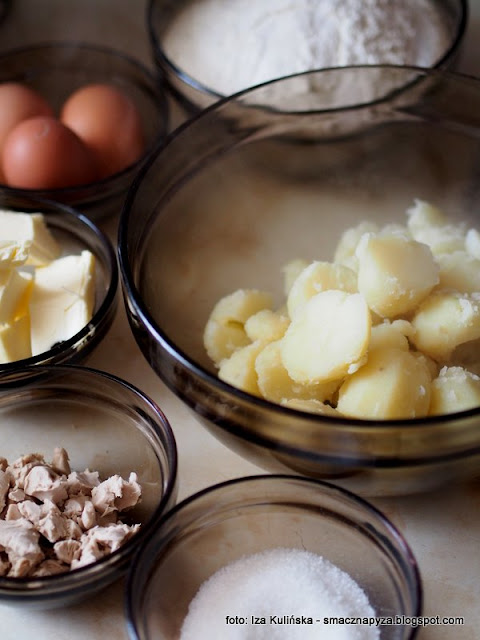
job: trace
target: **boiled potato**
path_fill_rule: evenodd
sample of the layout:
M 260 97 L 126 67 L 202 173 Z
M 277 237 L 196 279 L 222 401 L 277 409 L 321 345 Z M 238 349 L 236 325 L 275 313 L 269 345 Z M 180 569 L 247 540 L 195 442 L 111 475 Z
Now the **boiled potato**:
M 407 351 L 393 347 L 373 350 L 369 355 L 367 363 L 345 381 L 339 389 L 337 409 L 341 414 L 352 417 L 374 419 L 402 419 L 428 415 L 430 400 L 431 376 L 427 365 Z
M 260 340 L 268 342 L 280 339 L 284 334 L 289 325 L 290 321 L 287 316 L 269 309 L 264 309 L 249 317 L 245 323 L 244 327 L 246 334 L 251 341 Z
M 380 235 L 366 234 L 362 238 L 357 248 L 357 255 L 359 263 L 358 276 L 358 290 L 365 298 L 370 308 L 380 316 L 391 318 L 413 311 L 438 282 L 438 267 L 429 248 L 425 245 L 409 239 L 399 234 Z
M 469 255 L 476 259 L 480 259 L 480 232 L 477 230 L 472 228 L 467 231 L 465 238 L 465 248 Z
M 203 337 L 204 346 L 209 357 L 218 367 L 224 359 L 229 358 L 236 350 L 247 345 L 251 342 L 246 333 L 242 324 L 233 322 L 224 324 L 210 318 L 205 327 Z
M 414 206 L 407 210 L 408 220 L 408 227 L 413 239 L 429 246 L 434 255 L 451 252 L 464 249 L 465 245 L 465 227 L 461 224 L 449 224 L 447 219 L 443 212 L 429 203 L 417 199 Z
M 333 407 L 315 399 L 301 399 L 295 398 L 293 399 L 285 400 L 281 402 L 283 406 L 302 411 L 336 417 L 341 417 L 341 414 Z
M 286 297 L 288 295 L 293 284 L 296 279 L 304 269 L 308 266 L 309 262 L 303 259 L 294 259 L 285 264 L 282 270 L 283 271 L 284 283 L 283 289 Z
M 447 361 L 458 346 L 466 342 L 480 338 L 480 307 L 478 299 L 471 295 L 461 294 L 454 292 L 434 292 L 419 307 L 412 319 L 412 325 L 415 331 L 412 340 L 418 350 L 431 357 L 438 362 Z
M 264 347 L 264 343 L 260 340 L 234 351 L 229 358 L 222 361 L 219 368 L 218 375 L 219 378 L 237 388 L 257 396 L 261 396 L 258 386 L 257 374 L 255 368 L 255 361 L 259 353 Z
M 359 293 L 353 294 L 338 290 L 329 290 L 318 293 L 308 300 L 295 316 L 286 332 L 282 342 L 282 361 L 291 378 L 295 381 L 306 384 L 328 382 L 341 378 L 360 362 L 366 354 L 370 337 L 371 325 L 371 316 L 364 298 Z
M 416 198 L 412 207 L 408 208 L 406 212 L 407 216 L 407 227 L 413 238 L 418 240 L 417 235 L 423 233 L 427 230 L 433 228 L 440 228 L 448 224 L 448 220 L 444 213 L 437 207 L 428 202 Z
M 289 261 L 283 268 L 284 302 L 275 311 L 270 294 L 254 289 L 241 289 L 220 300 L 213 310 L 204 330 L 204 344 L 222 379 L 246 391 L 283 405 L 315 413 L 377 419 L 405 418 L 450 412 L 480 405 L 480 231 L 460 223 L 451 224 L 443 211 L 428 202 L 417 200 L 408 210 L 406 224 L 394 222 L 381 226 L 366 220 L 344 231 L 334 251 L 333 262 L 300 258 Z
M 408 336 L 412 336 L 413 328 L 409 321 L 397 319 L 392 322 L 386 320 L 372 327 L 369 348 L 369 352 L 373 349 L 389 347 L 394 347 L 408 351 L 409 347 Z
M 277 340 L 266 345 L 256 358 L 255 365 L 259 390 L 264 397 L 273 402 L 281 402 L 286 399 L 296 398 L 300 400 L 307 400 L 314 399 L 320 401 L 330 400 L 339 386 L 339 382 L 332 382 L 312 384 L 302 384 L 294 381 L 289 375 L 282 361 L 282 340 Z
M 354 227 L 346 229 L 342 234 L 334 252 L 334 262 L 346 264 L 355 270 L 355 266 L 356 258 L 356 250 L 361 237 L 366 233 L 376 233 L 379 229 L 375 223 L 364 221 Z
M 287 307 L 290 318 L 294 318 L 296 313 L 302 308 L 309 299 L 319 292 L 332 289 L 341 290 L 353 293 L 357 292 L 357 274 L 351 269 L 341 264 L 338 264 L 326 262 L 314 261 L 303 270 L 298 276 L 291 287 L 287 300 Z
M 247 335 L 244 328 L 245 323 L 250 316 L 263 309 L 270 309 L 273 303 L 272 296 L 268 293 L 254 289 L 240 289 L 220 299 L 214 307 L 206 324 L 203 337 L 204 346 L 211 360 L 218 366 L 225 358 L 229 358 L 233 352 L 249 344 L 250 340 Z
M 437 262 L 439 265 L 439 288 L 453 290 L 462 293 L 472 293 L 480 291 L 480 259 L 474 257 L 467 252 L 462 250 L 443 254 L 437 256 Z
M 433 380 L 430 407 L 430 414 L 435 415 L 441 415 L 469 409 L 480 406 L 480 377 L 471 372 L 460 367 L 443 367 L 440 372 L 437 378 Z

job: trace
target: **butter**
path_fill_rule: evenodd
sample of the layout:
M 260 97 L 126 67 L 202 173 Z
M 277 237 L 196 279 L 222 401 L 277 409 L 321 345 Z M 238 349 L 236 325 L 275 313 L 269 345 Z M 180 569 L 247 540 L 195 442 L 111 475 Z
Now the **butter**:
M 15 243 L 20 246 L 20 250 L 28 252 L 28 256 L 26 260 L 26 264 L 37 266 L 45 265 L 60 256 L 60 247 L 48 229 L 45 222 L 44 217 L 41 213 L 28 214 L 26 213 L 0 210 L 0 242 L 3 246 L 6 243 Z
M 0 272 L 21 266 L 25 263 L 28 257 L 28 244 L 24 242 L 21 242 L 6 240 L 0 242 Z
M 18 317 L 24 315 L 28 312 L 28 303 L 33 283 L 33 278 L 32 274 L 14 269 L 9 270 L 0 270 L 0 325 L 12 323 Z
M 29 307 L 31 326 L 31 332 L 32 354 L 36 355 L 50 349 L 55 343 L 69 339 L 87 325 L 92 316 L 95 302 L 95 258 L 91 252 L 85 250 L 79 255 L 70 255 L 53 260 L 50 264 L 36 268 Z
M 0 363 L 3 364 L 30 357 L 32 354 L 31 348 L 30 321 L 28 314 L 25 314 L 16 318 L 9 324 L 0 325 Z

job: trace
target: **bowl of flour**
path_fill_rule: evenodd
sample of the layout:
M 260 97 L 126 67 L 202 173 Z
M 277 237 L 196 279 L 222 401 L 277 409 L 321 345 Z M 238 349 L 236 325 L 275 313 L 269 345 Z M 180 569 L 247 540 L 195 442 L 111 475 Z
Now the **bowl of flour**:
M 149 0 L 147 15 L 148 28 L 153 58 L 162 79 L 174 95 L 189 111 L 204 108 L 218 99 L 277 78 L 312 70 L 341 66 L 385 64 L 443 68 L 453 65 L 464 35 L 467 19 L 467 0 L 405 0 L 401 3 L 387 0 L 300 0 L 293 2 L 289 0 L 228 0 Z M 299 79 L 295 87 L 297 93 L 312 93 L 319 89 Z

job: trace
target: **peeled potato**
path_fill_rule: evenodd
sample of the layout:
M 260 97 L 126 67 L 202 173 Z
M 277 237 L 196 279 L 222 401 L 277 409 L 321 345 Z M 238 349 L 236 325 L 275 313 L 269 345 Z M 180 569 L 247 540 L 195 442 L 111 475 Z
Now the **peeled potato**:
M 370 308 L 382 317 L 392 318 L 413 311 L 438 282 L 438 267 L 429 248 L 424 245 L 398 234 L 384 235 L 365 234 L 356 249 L 359 263 L 358 276 L 358 291 L 363 294 Z
M 286 399 L 295 398 L 302 400 L 315 399 L 322 402 L 331 398 L 339 386 L 339 382 L 332 382 L 312 384 L 302 384 L 294 381 L 289 375 L 282 362 L 282 340 L 277 340 L 266 345 L 258 355 L 255 362 L 258 386 L 261 393 L 265 398 L 273 402 L 281 402 Z
M 258 396 L 261 395 L 258 387 L 257 374 L 255 368 L 255 361 L 260 351 L 263 349 L 264 345 L 261 341 L 257 341 L 235 351 L 228 359 L 222 361 L 218 373 L 219 378 L 235 387 L 247 392 Z
M 238 349 L 247 345 L 251 342 L 246 333 L 242 324 L 232 322 L 224 324 L 210 318 L 205 327 L 203 336 L 203 340 L 206 351 L 211 360 L 218 366 L 224 359 L 228 358 Z
M 437 256 L 437 260 L 440 269 L 439 276 L 439 288 L 454 290 L 463 293 L 471 293 L 480 291 L 480 259 L 474 257 L 464 250 L 451 253 L 447 253 Z
M 431 375 L 426 364 L 406 350 L 395 348 L 372 350 L 367 363 L 345 381 L 339 389 L 337 408 L 339 412 L 347 416 L 372 419 L 403 419 L 427 415 L 430 402 Z
M 314 261 L 303 270 L 298 276 L 292 285 L 287 300 L 287 307 L 290 318 L 294 318 L 295 314 L 300 310 L 311 297 L 322 291 L 333 289 L 346 291 L 352 293 L 357 292 L 357 274 L 351 269 L 341 264 L 317 261 Z
M 285 400 L 281 402 L 283 406 L 302 411 L 337 417 L 342 415 L 333 407 L 315 399 L 304 399 L 292 398 L 294 399 Z
M 372 327 L 369 346 L 369 350 L 389 347 L 393 347 L 409 351 L 409 344 L 407 336 L 412 335 L 413 331 L 412 325 L 408 321 L 399 319 L 392 322 L 386 320 Z
M 470 295 L 462 295 L 455 292 L 438 292 L 432 294 L 422 304 L 412 318 L 412 325 L 416 331 L 411 339 L 418 350 L 440 362 L 447 361 L 458 346 L 466 342 L 480 338 L 480 307 L 478 299 Z
M 418 239 L 416 236 L 433 227 L 439 228 L 445 226 L 448 222 L 448 221 L 444 213 L 437 207 L 428 202 L 416 199 L 413 206 L 407 209 L 407 226 L 414 239 Z
M 459 224 L 449 224 L 447 218 L 441 210 L 429 203 L 417 199 L 414 206 L 407 210 L 408 220 L 408 227 L 413 238 L 417 241 L 428 245 L 434 255 L 451 252 L 464 249 L 465 241 L 465 229 L 463 225 Z
M 246 334 L 251 341 L 260 340 L 267 342 L 271 342 L 280 339 L 284 334 L 290 322 L 287 316 L 269 309 L 263 309 L 248 318 L 244 326 Z
M 440 372 L 437 378 L 433 380 L 430 409 L 430 414 L 435 415 L 441 415 L 469 409 L 480 406 L 480 377 L 471 372 L 460 367 L 443 367 Z
M 469 255 L 477 259 L 480 259 L 480 232 L 476 229 L 471 228 L 467 232 L 465 238 L 465 248 Z
M 262 309 L 271 308 L 272 304 L 272 297 L 268 293 L 253 289 L 240 289 L 220 299 L 214 307 L 204 329 L 203 342 L 208 355 L 217 366 L 226 358 L 238 349 L 249 344 L 250 340 L 245 332 L 244 325 L 249 317 Z
M 376 233 L 378 230 L 378 226 L 374 223 L 364 221 L 354 227 L 346 229 L 342 234 L 335 250 L 334 255 L 334 262 L 339 263 L 347 263 L 350 267 L 353 259 L 357 260 L 355 257 L 356 249 L 361 238 L 365 233 Z
M 224 324 L 230 322 L 235 322 L 244 324 L 249 317 L 260 310 L 272 307 L 272 297 L 269 293 L 255 289 L 240 289 L 228 295 L 219 300 L 213 309 L 210 317 Z
M 282 361 L 291 378 L 297 382 L 308 383 L 330 382 L 346 375 L 351 367 L 357 366 L 366 353 L 370 336 L 371 324 L 370 312 L 364 299 L 360 294 L 352 294 L 337 290 L 331 290 L 317 293 L 299 310 L 286 332 L 282 344 Z
M 308 261 L 301 259 L 294 259 L 285 264 L 282 270 L 284 277 L 284 291 L 285 295 L 287 297 L 294 282 L 298 276 L 308 265 Z

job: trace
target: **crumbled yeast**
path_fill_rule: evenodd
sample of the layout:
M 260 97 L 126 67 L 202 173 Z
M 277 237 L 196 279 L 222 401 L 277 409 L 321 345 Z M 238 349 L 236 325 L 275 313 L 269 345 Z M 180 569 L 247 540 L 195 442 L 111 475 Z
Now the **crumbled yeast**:
M 61 448 L 56 448 L 51 463 L 47 463 L 41 454 L 35 453 L 20 457 L 9 466 L 7 459 L 1 458 L 0 471 L 0 576 L 16 577 L 52 575 L 87 565 L 116 550 L 139 530 L 140 524 L 128 525 L 121 520 L 121 514 L 135 506 L 141 499 L 141 489 L 136 474 L 132 472 L 126 481 L 117 474 L 101 482 L 98 472 L 87 469 L 83 472 L 71 471 L 67 452 Z

